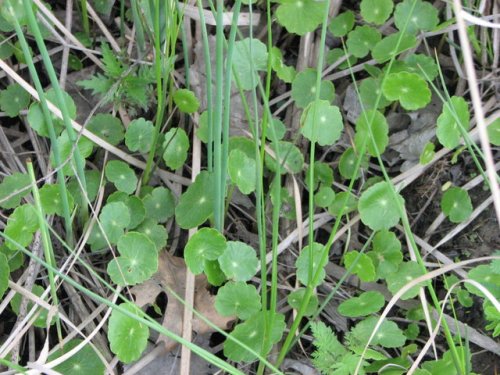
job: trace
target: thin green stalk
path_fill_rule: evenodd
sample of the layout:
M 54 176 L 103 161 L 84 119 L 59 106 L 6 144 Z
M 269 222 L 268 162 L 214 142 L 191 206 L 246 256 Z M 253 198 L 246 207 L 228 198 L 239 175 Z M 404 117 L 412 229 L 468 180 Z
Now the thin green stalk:
M 222 179 L 222 116 L 223 112 L 224 64 L 224 39 L 223 16 L 224 9 L 223 0 L 217 0 L 216 21 L 216 88 L 213 118 L 214 136 L 214 165 L 215 191 L 216 193 L 214 201 L 214 218 L 215 226 L 222 234 L 224 227 L 223 223 L 224 195 L 225 188 L 222 186 L 226 183 Z
M 80 0 L 80 4 L 82 15 L 82 23 L 84 31 L 87 37 L 88 35 L 89 37 L 90 31 L 88 16 L 87 5 L 87 0 Z
M 304 315 L 306 306 L 308 305 L 314 289 L 313 285 L 316 285 L 319 272 L 314 272 L 313 252 L 310 250 L 309 259 L 308 281 L 305 294 L 301 305 L 298 311 L 289 333 L 286 338 L 277 360 L 277 365 L 281 364 L 291 343 L 300 322 Z M 328 19 L 328 12 L 330 8 L 330 4 L 331 0 L 327 0 L 324 5 L 322 26 L 321 30 L 320 43 L 317 66 L 315 102 L 318 102 L 319 98 L 324 59 L 324 53 L 326 38 Z M 314 139 L 310 142 L 310 170 L 308 182 L 308 195 L 309 215 L 310 221 L 314 216 L 314 175 L 315 147 L 316 143 Z M 312 246 L 314 241 L 314 229 L 313 225 L 309 225 L 308 242 L 309 246 Z M 323 257 L 327 257 L 330 249 L 325 246 Z M 313 124 L 315 123 L 316 109 L 313 114 Z M 341 221 L 337 220 L 336 224 Z
M 66 239 L 69 243 L 73 243 L 73 232 L 71 216 L 69 205 L 68 194 L 66 187 L 65 177 L 62 168 L 62 163 L 59 146 L 57 140 L 57 135 L 55 131 L 51 113 L 48 107 L 44 91 L 31 55 L 28 44 L 20 25 L 15 18 L 14 26 L 21 47 L 33 82 L 39 96 L 39 100 L 51 143 L 52 152 L 57 172 L 57 179 L 59 191 L 61 198 L 62 210 L 65 225 L 66 235 Z
M 213 162 L 213 131 L 212 88 L 212 68 L 209 44 L 207 29 L 201 0 L 197 0 L 197 3 L 199 12 L 203 46 L 203 51 L 205 64 L 206 86 L 207 110 L 206 108 L 208 132 L 207 153 L 207 159 L 208 171 L 212 172 L 214 167 Z
M 229 137 L 230 118 L 231 102 L 230 100 L 231 94 L 231 90 L 232 86 L 231 81 L 232 65 L 236 32 L 238 29 L 238 21 L 241 5 L 241 0 L 236 0 L 232 10 L 233 11 L 233 15 L 229 38 L 227 44 L 227 51 L 224 82 L 225 83 L 223 97 L 224 108 L 223 108 L 222 131 L 222 149 L 221 172 L 222 194 L 222 198 L 224 201 L 226 194 L 227 165 L 228 159 Z M 223 215 L 222 222 L 225 220 Z
M 27 0 L 23 0 L 24 9 L 28 19 L 28 23 L 34 36 L 53 89 L 56 95 L 57 101 L 58 108 L 60 109 L 67 134 L 73 146 L 76 171 L 78 177 L 81 181 L 83 187 L 86 188 L 86 183 L 84 171 L 85 163 L 84 159 L 81 157 L 80 152 L 77 146 L 77 138 L 71 123 L 71 119 L 64 98 L 62 89 L 60 87 L 58 79 L 50 57 L 46 48 L 45 43 L 34 14 L 31 1 Z M 86 207 L 82 207 L 82 211 L 86 212 Z
M 138 5 L 137 0 L 131 0 L 131 7 L 133 20 L 135 28 L 135 36 L 138 55 L 138 59 L 142 59 L 144 55 L 145 47 L 145 40 L 144 31 L 140 15 L 139 14 L 140 11 Z
M 185 80 L 185 85 L 188 90 L 190 87 L 190 69 L 189 52 L 186 40 L 186 36 L 185 29 L 184 27 L 180 27 L 180 30 L 182 46 L 184 60 Z M 179 0 L 176 0 L 175 3 L 176 9 L 179 16 L 179 24 L 181 24 L 183 16 L 181 10 L 179 2 Z
M 52 268 L 56 268 L 56 263 L 48 229 L 37 185 L 33 165 L 31 160 L 27 160 L 27 169 L 30 177 L 32 188 L 32 192 L 34 200 L 34 204 L 36 209 L 40 230 L 42 240 L 42 244 L 44 252 L 44 256 L 48 264 L 50 264 Z M 56 307 L 59 303 L 57 293 L 57 289 L 54 280 L 54 275 L 51 269 L 47 269 L 48 278 L 49 278 L 50 291 L 52 299 L 52 302 Z M 56 323 L 56 327 L 59 341 L 61 342 L 63 338 L 60 319 L 58 314 L 55 315 Z
M 164 89 L 162 75 L 162 55 L 161 46 L 160 23 L 160 0 L 155 0 L 154 7 L 155 5 L 154 20 L 154 34 L 155 66 L 156 85 L 157 93 L 157 111 L 155 120 L 155 124 L 152 143 L 148 156 L 143 176 L 143 185 L 147 185 L 154 167 L 154 159 L 159 138 L 160 132 L 162 126 L 165 103 L 165 96 L 163 90 Z

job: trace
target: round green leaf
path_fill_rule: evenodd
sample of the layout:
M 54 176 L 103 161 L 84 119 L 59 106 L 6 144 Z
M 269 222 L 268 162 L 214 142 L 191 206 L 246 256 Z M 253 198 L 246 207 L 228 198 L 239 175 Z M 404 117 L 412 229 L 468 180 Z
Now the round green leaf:
M 287 172 L 295 174 L 301 172 L 303 167 L 304 161 L 303 155 L 299 148 L 290 142 L 283 141 L 279 141 L 279 146 L 281 174 L 286 174 Z M 277 166 L 275 158 L 266 153 L 265 158 L 265 162 L 267 167 L 273 172 L 277 172 Z M 274 143 L 271 143 L 271 149 L 275 151 L 276 149 Z
M 451 222 L 455 223 L 459 223 L 467 220 L 470 216 L 473 210 L 473 208 L 470 197 L 467 191 L 461 188 L 457 187 L 452 187 L 443 194 L 441 201 L 441 208 L 444 214 L 448 217 Z
M 240 150 L 236 149 L 229 154 L 228 169 L 231 180 L 243 194 L 249 194 L 255 190 L 256 186 L 256 164 L 254 159 L 247 157 L 245 153 Z
M 390 273 L 396 272 L 403 259 L 403 255 L 401 249 L 401 244 L 400 242 L 394 233 L 387 230 L 381 230 L 375 234 L 372 244 L 372 251 L 368 254 L 371 258 L 377 269 L 377 276 L 380 278 L 386 278 Z
M 427 142 L 424 147 L 420 155 L 420 156 L 419 160 L 420 164 L 425 165 L 431 162 L 433 159 L 435 155 L 435 145 L 431 142 Z
M 225 237 L 218 231 L 212 228 L 202 228 L 191 237 L 184 248 L 184 258 L 187 265 L 193 274 L 199 274 L 203 272 L 205 260 L 215 260 L 224 253 L 227 245 Z
M 350 31 L 351 31 L 354 25 L 355 19 L 354 13 L 349 10 L 348 11 L 341 13 L 332 19 L 331 23 L 329 25 L 329 29 L 335 37 L 342 37 L 346 35 Z
M 363 145 L 365 144 L 367 150 L 370 155 L 375 157 L 379 155 L 382 155 L 389 142 L 389 128 L 385 116 L 377 110 L 367 110 L 358 117 L 356 124 L 355 144 L 358 150 L 361 150 Z
M 144 197 L 142 201 L 144 205 L 147 218 L 156 220 L 158 222 L 163 223 L 165 222 L 174 215 L 175 205 L 175 200 L 173 195 L 171 191 L 163 187 L 157 187 L 152 190 L 152 192 Z
M 268 125 L 268 129 L 266 133 L 266 138 L 271 141 L 275 138 L 274 137 L 275 135 L 278 140 L 280 140 L 283 138 L 286 133 L 286 128 L 284 124 L 280 119 L 276 118 L 272 118 L 271 122 Z M 274 130 L 274 135 L 272 130 L 270 127 L 271 125 Z
M 396 56 L 402 52 L 406 50 L 410 49 L 416 46 L 417 41 L 414 35 L 408 34 L 403 34 L 399 33 L 393 33 L 384 38 L 377 43 L 373 48 L 372 53 L 372 57 L 379 63 L 383 63 L 389 60 L 394 56 Z
M 101 181 L 101 175 L 100 171 L 88 169 L 84 171 L 86 186 L 86 190 L 83 192 L 76 176 L 69 181 L 68 186 L 68 190 L 73 197 L 77 205 L 82 206 L 94 201 L 97 196 L 98 191 L 100 187 Z M 105 184 L 105 179 L 103 183 Z
M 28 21 L 26 13 L 23 4 L 23 0 L 4 0 L 0 7 L 0 15 L 3 19 L 7 23 L 12 26 L 16 23 L 18 23 L 21 25 L 25 25 Z
M 357 197 L 351 193 L 347 192 L 339 192 L 336 196 L 332 204 L 329 206 L 328 211 L 332 216 L 339 216 L 341 211 L 344 214 L 352 212 L 357 209 L 358 202 Z
M 498 118 L 490 124 L 487 129 L 489 139 L 492 144 L 496 146 L 500 146 L 500 118 Z
M 118 144 L 124 139 L 124 128 L 122 123 L 119 119 L 112 115 L 108 114 L 101 113 L 94 116 L 87 125 L 87 129 L 109 143 L 116 146 Z
M 45 184 L 39 191 L 41 203 L 45 214 L 51 215 L 56 214 L 63 217 L 63 207 L 61 194 L 60 187 L 55 184 Z M 74 206 L 74 201 L 72 196 L 68 192 L 67 196 L 70 212 Z
M 222 270 L 221 270 L 219 262 L 216 260 L 213 261 L 209 260 L 205 260 L 204 265 L 204 272 L 207 277 L 208 282 L 212 285 L 217 286 L 221 286 L 226 280 L 226 278 Z
M 251 246 L 239 241 L 228 241 L 225 251 L 218 259 L 221 269 L 227 277 L 236 281 L 248 281 L 255 275 L 258 265 L 258 261 L 255 250 Z
M 133 318 L 117 310 L 113 309 L 108 324 L 108 339 L 110 343 L 110 347 L 112 352 L 117 355 L 120 360 L 125 363 L 129 363 L 138 359 L 147 346 L 147 341 L 149 337 L 149 329 L 147 326 Z M 131 303 L 126 302 L 119 305 L 120 307 L 133 314 L 140 316 L 140 312 L 139 308 Z
M 301 288 L 296 290 L 289 294 L 287 300 L 289 305 L 296 310 L 300 309 L 306 290 L 305 288 Z M 313 294 L 310 299 L 304 311 L 304 316 L 309 316 L 313 315 L 317 310 L 319 305 L 319 301 L 317 295 Z
M 353 31 L 349 32 L 346 44 L 348 52 L 357 57 L 362 58 L 366 56 L 374 46 L 381 40 L 381 36 L 380 32 L 376 29 L 369 26 L 365 25 L 363 26 L 357 26 Z
M 461 97 L 453 96 L 443 107 L 442 113 L 440 115 L 437 120 L 437 127 L 436 134 L 439 141 L 443 146 L 452 149 L 456 147 L 460 144 L 460 140 L 462 136 L 462 132 L 466 132 L 470 126 L 470 115 L 467 102 Z
M 311 103 L 304 112 L 301 118 L 302 127 L 301 132 L 306 138 L 317 143 L 322 146 L 333 145 L 340 137 L 343 127 L 343 121 L 338 107 L 330 105 L 328 101 L 321 100 L 316 102 Z
M 189 147 L 189 139 L 185 131 L 181 128 L 171 128 L 165 135 L 164 142 L 163 146 L 165 150 L 163 155 L 163 159 L 168 167 L 174 170 L 179 168 L 183 165 L 187 158 L 187 154 Z
M 352 297 L 345 301 L 340 304 L 338 308 L 338 312 L 343 316 L 350 317 L 357 317 L 370 315 L 377 312 L 384 306 L 385 302 L 384 296 L 380 292 L 376 291 L 369 291 L 361 294 L 357 297 Z
M 300 282 L 304 285 L 308 285 L 309 280 L 314 281 L 312 280 L 317 271 L 320 270 L 319 275 L 318 282 L 311 286 L 315 287 L 321 284 L 326 274 L 324 268 L 326 266 L 328 259 L 323 260 L 322 257 L 324 251 L 324 247 L 322 244 L 314 242 L 314 243 L 303 248 L 299 256 L 296 261 L 295 265 L 297 270 L 296 275 Z M 310 268 L 310 258 L 313 262 L 311 269 Z M 312 271 L 311 275 L 310 271 Z
M 369 345 L 379 345 L 386 348 L 394 348 L 401 347 L 406 343 L 406 338 L 402 330 L 393 322 L 388 320 L 384 320 Z M 365 346 L 373 332 L 378 320 L 378 317 L 369 317 L 356 325 L 350 332 L 349 336 L 353 338 L 357 344 L 358 342 L 360 347 Z
M 91 346 L 87 343 L 83 348 L 60 364 L 54 367 L 53 370 L 61 374 L 88 375 L 92 374 L 101 375 L 105 373 L 105 365 Z M 64 345 L 64 349 L 59 348 L 52 354 L 48 356 L 48 361 L 53 361 L 82 343 L 84 341 L 80 339 L 72 339 Z
M 415 34 L 419 31 L 429 31 L 434 29 L 439 23 L 438 14 L 438 9 L 436 8 L 429 2 L 420 0 L 404 0 L 397 5 L 394 14 L 394 19 L 396 27 L 400 30 L 410 34 Z
M 40 136 L 49 137 L 49 133 L 43 112 L 40 103 L 36 102 L 30 106 L 27 118 L 30 125 Z M 70 95 L 63 91 L 63 98 L 71 120 L 76 118 L 76 107 L 73 100 Z M 45 96 L 46 100 L 57 106 L 58 106 L 57 96 L 54 89 L 52 88 L 46 91 Z M 52 120 L 56 134 L 59 134 L 63 128 L 62 120 L 58 119 L 55 115 L 52 115 Z
M 323 208 L 327 207 L 332 203 L 335 198 L 335 193 L 331 187 L 327 186 L 322 186 L 314 196 L 314 202 L 316 206 Z
M 359 157 L 354 148 L 350 147 L 344 151 L 340 158 L 338 167 L 340 175 L 345 179 L 349 179 L 353 178 L 353 174 L 357 161 L 358 157 Z M 358 172 L 357 176 L 354 176 L 356 179 L 360 177 L 361 173 L 361 168 L 366 168 L 368 165 L 368 158 L 366 154 L 364 154 L 360 165 L 360 169 Z
M 166 230 L 163 226 L 157 224 L 156 220 L 152 219 L 145 219 L 134 231 L 145 234 L 155 245 L 158 252 L 165 248 L 167 242 L 168 234 Z
M 398 73 L 393 73 L 389 74 L 384 82 L 382 87 L 384 95 L 390 100 L 399 100 L 402 107 L 408 110 L 414 110 L 422 108 L 429 104 L 431 99 L 431 92 L 426 81 L 417 74 L 405 72 Z
M 266 356 L 270 351 L 273 345 L 281 339 L 285 327 L 284 314 L 274 314 L 274 321 L 268 322 L 271 317 L 268 311 L 261 311 L 244 322 L 237 325 L 231 333 L 230 336 L 241 342 L 258 354 Z M 258 359 L 256 355 L 249 352 L 231 339 L 227 339 L 224 343 L 224 355 L 231 360 L 238 362 L 244 361 L 249 362 Z M 272 328 L 266 341 L 264 338 L 266 323 Z
M 490 265 L 479 265 L 470 270 L 467 275 L 467 278 L 476 281 L 490 291 L 497 299 L 500 298 L 500 274 L 494 272 L 494 271 Z M 466 283 L 465 286 L 469 292 L 481 297 L 485 297 L 484 293 L 474 286 L 469 283 Z
M 139 118 L 131 121 L 126 131 L 125 139 L 125 143 L 127 147 L 130 151 L 134 152 L 138 151 L 142 153 L 146 153 L 149 152 L 153 138 L 154 127 L 152 122 L 144 119 L 145 118 Z
M 358 251 L 350 251 L 345 254 L 344 263 L 345 261 L 345 268 L 350 270 L 350 272 L 358 276 L 361 281 L 366 282 L 370 282 L 376 280 L 376 275 L 375 268 L 371 259 L 369 256 L 363 253 L 359 253 Z
M 420 75 L 425 79 L 429 81 L 433 81 L 439 74 L 439 70 L 437 65 L 433 58 L 423 54 L 410 54 L 405 60 L 406 66 L 409 72 L 416 73 Z
M 7 247 L 13 250 L 18 250 L 18 244 L 21 246 L 26 247 L 30 244 L 33 238 L 33 234 L 38 230 L 39 225 L 37 213 L 35 209 L 32 205 L 26 204 L 16 208 L 12 214 L 9 217 L 7 221 L 7 225 L 4 230 L 4 233 L 7 238 L 6 243 Z M 18 243 L 16 244 L 13 242 L 9 241 L 10 239 Z
M 213 213 L 213 179 L 209 172 L 203 171 L 197 175 L 195 180 L 181 196 L 178 204 L 175 209 L 175 216 L 177 224 L 183 229 L 189 229 L 200 225 L 208 219 Z
M 233 67 L 243 90 L 251 90 L 257 86 L 259 80 L 258 71 L 265 71 L 267 67 L 268 54 L 266 45 L 256 38 L 245 38 L 245 39 L 235 42 L 234 46 L 233 63 Z
M 4 253 L 0 253 L 0 299 L 1 299 L 8 288 L 8 284 L 10 272 L 9 262 L 7 257 Z
M 294 67 L 285 65 L 283 61 L 283 57 L 280 49 L 276 47 L 272 47 L 270 52 L 271 56 L 271 61 L 272 69 L 275 71 L 278 78 L 287 83 L 291 83 L 296 75 L 296 71 Z
M 119 286 L 134 285 L 148 280 L 158 270 L 158 254 L 155 245 L 146 235 L 136 232 L 128 232 L 119 239 L 117 246 L 120 256 L 114 259 L 108 264 L 107 271 L 111 279 Z
M 26 174 L 17 173 L 17 172 L 5 177 L 0 184 L 0 207 L 6 209 L 12 209 L 20 205 L 21 199 L 27 195 L 31 192 L 31 182 L 29 176 Z
M 112 244 L 116 244 L 124 232 L 124 230 L 129 225 L 131 220 L 130 216 L 130 212 L 127 206 L 122 202 L 112 202 L 106 204 L 101 211 L 99 217 L 102 228 L 96 223 L 93 228 L 88 240 L 89 245 L 90 244 L 93 251 L 102 249 L 108 245 L 106 238 Z
M 145 219 L 146 211 L 144 205 L 140 198 L 136 196 L 131 196 L 123 192 L 117 191 L 110 195 L 107 200 L 108 203 L 113 202 L 122 202 L 128 207 L 130 215 L 130 222 L 126 229 L 133 229 L 137 227 Z
M 393 0 L 362 0 L 360 6 L 361 14 L 366 22 L 373 23 L 377 25 L 381 25 L 385 23 L 390 16 L 392 12 L 394 4 L 393 5 Z
M 378 102 L 377 109 L 381 109 L 387 107 L 391 102 L 385 98 L 382 92 L 380 80 L 376 78 L 369 77 L 362 81 L 359 88 L 361 100 L 363 104 L 365 110 L 374 109 L 377 102 L 378 95 L 380 99 Z
M 187 89 L 179 89 L 173 94 L 173 98 L 174 102 L 178 107 L 181 112 L 186 113 L 193 113 L 197 111 L 200 105 L 200 103 L 193 92 Z
M 16 83 L 10 85 L 4 90 L 0 91 L 0 109 L 6 113 L 10 117 L 14 117 L 18 116 L 20 111 L 27 108 L 30 101 L 30 97 L 29 93 L 18 84 Z
M 73 176 L 76 169 L 76 162 L 77 158 L 80 158 L 82 164 L 84 164 L 84 159 L 91 155 L 94 146 L 93 142 L 85 137 L 80 137 L 77 142 L 78 148 L 78 153 L 74 151 L 76 151 L 74 144 L 70 139 L 66 130 L 65 129 L 57 139 L 57 142 L 59 147 L 60 155 L 61 160 L 64 161 L 71 158 L 70 163 L 66 163 L 63 168 L 64 174 L 68 176 Z M 50 156 L 51 164 L 55 169 L 57 166 L 54 156 L 53 151 L 52 151 Z
M 138 181 L 134 171 L 128 164 L 122 161 L 118 160 L 112 160 L 107 163 L 105 169 L 105 175 L 108 180 L 113 183 L 118 190 L 124 192 L 128 194 L 132 194 L 135 190 L 137 186 Z
M 323 20 L 324 5 L 324 1 L 306 0 L 279 0 L 280 4 L 277 9 L 275 14 L 280 25 L 284 26 L 289 33 L 294 33 L 302 36 L 308 32 L 314 31 Z
M 228 282 L 218 290 L 215 302 L 215 309 L 223 316 L 231 316 L 236 315 L 240 320 L 245 320 L 260 311 L 261 305 L 260 296 L 255 286 L 241 282 Z
M 388 288 L 393 294 L 397 293 L 400 289 L 413 280 L 423 275 L 423 272 L 421 267 L 418 263 L 413 261 L 404 262 L 399 265 L 398 271 L 388 275 L 386 279 Z M 405 292 L 401 297 L 402 300 L 405 300 L 413 298 L 417 296 L 419 292 L 419 289 L 422 284 L 420 284 Z
M 306 108 L 310 103 L 314 101 L 317 89 L 316 82 L 317 73 L 315 69 L 307 69 L 297 74 L 292 83 L 292 87 L 291 96 L 298 108 Z M 329 102 L 333 101 L 335 94 L 335 89 L 333 83 L 330 81 L 321 81 L 319 99 L 324 100 Z
M 333 171 L 329 164 L 323 162 L 316 161 L 314 164 L 313 188 L 316 189 L 320 183 L 326 186 L 331 186 L 333 183 Z M 309 182 L 311 168 L 309 167 L 306 172 L 306 176 L 305 180 Z
M 398 205 L 404 206 L 404 199 L 396 192 L 397 200 L 395 200 L 390 186 L 388 182 L 379 182 L 367 189 L 361 196 L 358 207 L 362 222 L 373 230 L 389 229 L 396 225 L 400 219 L 400 211 Z

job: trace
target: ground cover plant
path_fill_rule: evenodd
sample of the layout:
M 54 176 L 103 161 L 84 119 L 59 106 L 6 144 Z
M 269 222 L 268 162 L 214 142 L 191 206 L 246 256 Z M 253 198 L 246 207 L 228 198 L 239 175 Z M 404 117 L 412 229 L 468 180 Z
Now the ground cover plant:
M 500 56 L 498 4 L 486 1 L 364 0 L 192 1 L 128 0 L 60 1 L 0 0 L 0 368 L 7 373 L 94 374 L 174 373 L 187 374 L 493 374 L 497 372 L 500 326 L 500 201 L 499 178 L 500 114 L 497 76 Z

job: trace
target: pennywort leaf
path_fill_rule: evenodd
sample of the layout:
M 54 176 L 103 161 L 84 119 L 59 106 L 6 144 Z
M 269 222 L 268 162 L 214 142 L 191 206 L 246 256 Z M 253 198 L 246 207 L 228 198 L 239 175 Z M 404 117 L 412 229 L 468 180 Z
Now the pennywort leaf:
M 119 286 L 134 285 L 148 280 L 158 269 L 158 255 L 155 244 L 144 234 L 136 232 L 128 232 L 119 239 L 117 246 L 120 256 L 114 259 L 108 264 L 107 271 L 112 280 Z
M 388 275 L 386 279 L 388 288 L 393 294 L 397 293 L 400 289 L 408 283 L 424 274 L 421 267 L 418 263 L 413 261 L 408 262 L 404 262 L 399 265 L 398 271 Z M 418 295 L 421 284 L 420 284 L 405 292 L 401 297 L 401 299 L 404 300 L 416 297 Z
M 180 168 L 183 165 L 187 158 L 187 154 L 189 147 L 189 139 L 184 129 L 180 128 L 171 128 L 165 135 L 164 142 L 163 146 L 165 150 L 163 154 L 163 159 L 166 165 L 173 170 Z
M 338 312 L 343 316 L 350 317 L 355 317 L 366 316 L 377 312 L 384 306 L 385 302 L 384 296 L 380 292 L 376 291 L 369 291 L 361 294 L 357 297 L 352 297 L 341 303 L 338 308 Z
M 316 82 L 316 78 L 317 74 L 315 69 L 306 69 L 296 75 L 292 83 L 292 89 L 291 94 L 298 108 L 306 108 L 314 99 L 317 91 Z M 329 102 L 333 101 L 335 94 L 334 84 L 330 81 L 321 81 L 319 99 L 324 100 Z
M 0 90 L 0 109 L 6 113 L 9 117 L 13 117 L 18 116 L 20 111 L 27 108 L 29 104 L 30 100 L 30 96 L 28 92 L 18 84 L 15 83 L 10 85 L 4 90 Z
M 372 48 L 381 40 L 381 36 L 380 32 L 376 29 L 366 25 L 361 26 L 357 26 L 353 31 L 349 32 L 346 44 L 348 52 L 357 57 L 358 58 L 362 58 L 368 55 Z
M 466 190 L 458 187 L 451 187 L 444 193 L 441 202 L 441 208 L 444 214 L 448 217 L 451 222 L 455 223 L 459 223 L 464 221 L 468 219 L 473 211 L 473 207 L 471 202 L 471 198 Z
M 271 331 L 267 340 L 264 340 L 265 327 L 271 316 L 268 311 L 261 311 L 244 322 L 237 325 L 231 333 L 229 338 L 224 342 L 224 355 L 231 360 L 239 362 L 244 361 L 248 362 L 257 359 L 257 356 L 249 352 L 230 339 L 232 337 L 243 343 L 257 353 L 266 356 L 269 352 L 274 344 L 278 342 L 281 338 L 285 327 L 284 314 L 274 314 L 274 321 L 269 324 Z M 267 315 L 267 320 L 265 315 Z
M 95 351 L 88 343 L 83 348 L 60 364 L 54 367 L 54 370 L 62 374 L 88 375 L 91 374 L 104 374 L 105 370 L 104 364 Z M 82 343 L 83 340 L 79 339 L 72 339 L 64 345 L 64 349 L 58 349 L 48 357 L 48 361 L 54 360 L 71 350 L 78 345 Z
M 266 45 L 256 38 L 245 38 L 245 39 L 235 42 L 233 60 L 233 66 L 240 83 L 243 90 L 250 90 L 256 87 L 259 79 L 256 71 L 265 71 L 267 67 L 268 54 Z
M 389 74 L 383 84 L 382 90 L 386 98 L 390 100 L 399 100 L 402 107 L 408 110 L 416 110 L 424 107 L 431 101 L 431 92 L 426 81 L 418 74 L 405 72 Z
M 388 182 L 379 182 L 367 189 L 361 196 L 358 207 L 362 222 L 373 230 L 389 229 L 396 225 L 399 221 L 401 216 L 399 208 L 399 205 L 404 206 L 404 200 L 397 192 L 395 200 L 393 195 L 392 190 Z
M 202 171 L 198 175 L 195 180 L 181 196 L 178 204 L 175 209 L 175 216 L 177 224 L 184 229 L 189 229 L 198 226 L 207 220 L 213 213 L 213 179 L 210 173 L 206 171 Z
M 323 1 L 307 0 L 279 0 L 280 4 L 276 10 L 276 17 L 279 23 L 290 33 L 294 33 L 301 36 L 316 29 L 323 20 L 323 15 L 324 5 Z
M 179 89 L 173 94 L 173 98 L 174 102 L 177 106 L 181 112 L 190 114 L 196 112 L 200 105 L 200 103 L 193 92 L 187 89 Z
M 297 310 L 299 309 L 303 301 L 305 295 L 306 289 L 304 288 L 300 288 L 294 291 L 288 295 L 287 300 L 289 305 L 293 308 Z M 319 301 L 317 295 L 313 294 L 310 299 L 304 311 L 304 316 L 310 316 L 314 314 L 317 310 L 319 305 Z
M 184 249 L 184 258 L 189 269 L 195 274 L 200 274 L 204 268 L 205 260 L 217 260 L 224 252 L 227 246 L 226 240 L 220 232 L 212 228 L 202 228 L 191 236 Z
M 346 35 L 350 31 L 351 31 L 354 25 L 355 19 L 354 13 L 351 11 L 348 11 L 341 13 L 332 19 L 331 23 L 329 25 L 329 29 L 333 36 L 338 37 L 342 37 Z
M 247 157 L 245 153 L 238 149 L 234 149 L 229 155 L 228 164 L 228 169 L 231 180 L 243 194 L 249 194 L 255 190 L 256 186 L 256 166 L 255 159 Z
M 147 153 L 150 149 L 153 138 L 153 133 L 154 127 L 152 122 L 144 119 L 145 118 L 139 118 L 131 121 L 127 129 L 125 137 L 125 143 L 129 150 L 134 152 L 138 151 L 142 153 Z
M 417 0 L 404 0 L 396 6 L 394 17 L 396 27 L 401 31 L 411 34 L 415 34 L 419 31 L 428 31 L 432 30 L 437 26 L 439 21 L 437 8 L 427 1 Z
M 360 6 L 361 14 L 365 21 L 378 25 L 384 24 L 391 14 L 394 6 L 393 0 L 362 0 Z
M 320 285 L 323 281 L 325 277 L 326 273 L 324 269 L 327 263 L 327 258 L 324 262 L 322 259 L 322 255 L 324 250 L 324 245 L 315 242 L 311 245 L 304 247 L 296 261 L 295 265 L 297 269 L 296 274 L 297 277 L 302 284 L 307 286 L 310 280 L 312 280 L 315 274 L 319 269 L 319 275 L 318 282 L 312 286 L 314 287 Z M 310 267 L 310 260 L 312 259 L 313 264 Z M 311 273 L 309 272 L 311 269 Z
M 443 146 L 452 149 L 458 146 L 463 132 L 468 130 L 470 126 L 470 115 L 467 102 L 461 97 L 452 96 L 450 100 L 446 102 L 440 115 L 437 120 L 437 127 L 436 134 L 439 141 Z
M 112 352 L 117 355 L 120 360 L 126 364 L 138 359 L 147 346 L 147 342 L 149 335 L 149 328 L 142 323 L 117 310 L 113 310 L 109 319 L 108 328 L 108 338 Z M 131 303 L 127 302 L 118 305 L 122 308 L 131 313 L 138 314 L 139 308 Z
M 330 105 L 328 101 L 322 100 L 311 103 L 303 114 L 301 118 L 302 127 L 301 132 L 306 138 L 317 143 L 322 146 L 331 145 L 335 143 L 340 137 L 343 127 L 343 121 L 338 107 Z
M 156 187 L 150 193 L 143 197 L 142 202 L 143 202 L 147 218 L 153 219 L 158 222 L 163 223 L 165 222 L 174 215 L 175 206 L 175 202 L 174 197 L 171 191 L 163 187 Z
M 101 113 L 94 116 L 89 122 L 87 126 L 87 129 L 109 143 L 116 146 L 118 144 L 124 139 L 124 129 L 123 125 L 119 119 L 112 115 L 108 114 Z
M 358 276 L 361 281 L 368 282 L 374 281 L 376 279 L 376 275 L 375 268 L 371 259 L 369 256 L 363 253 L 359 253 L 358 251 L 350 251 L 345 254 L 344 260 L 346 269 L 351 269 L 352 273 Z
M 367 110 L 360 115 L 356 122 L 356 127 L 355 144 L 358 150 L 362 149 L 363 144 L 365 144 L 369 154 L 372 156 L 382 155 L 389 142 L 389 128 L 385 116 L 377 110 Z
M 237 281 L 248 281 L 255 275 L 258 265 L 258 261 L 255 250 L 251 246 L 239 241 L 228 241 L 225 251 L 218 259 L 221 268 L 227 278 Z
M 244 321 L 261 310 L 261 305 L 260 296 L 255 286 L 241 282 L 228 282 L 218 290 L 215 305 L 216 310 L 223 316 L 231 316 L 235 315 Z
M 105 174 L 107 179 L 114 184 L 117 189 L 128 194 L 131 194 L 135 191 L 138 181 L 134 171 L 128 164 L 122 161 L 118 160 L 112 160 L 107 163 L 105 169 Z
M 29 176 L 27 174 L 17 173 L 13 173 L 12 175 L 6 176 L 0 184 L 0 207 L 6 209 L 12 209 L 20 205 L 21 199 L 27 195 L 31 192 L 31 184 Z
M 372 53 L 372 57 L 379 63 L 383 63 L 389 60 L 394 56 L 398 55 L 402 52 L 406 50 L 410 49 L 416 46 L 417 41 L 414 35 L 405 33 L 403 34 L 399 33 L 393 33 L 384 38 L 377 43 L 373 48 Z

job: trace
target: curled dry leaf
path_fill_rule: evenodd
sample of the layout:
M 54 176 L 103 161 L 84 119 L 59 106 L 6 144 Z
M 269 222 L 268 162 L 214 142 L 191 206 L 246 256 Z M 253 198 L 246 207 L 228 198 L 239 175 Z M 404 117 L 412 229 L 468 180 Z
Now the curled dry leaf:
M 159 265 L 158 272 L 149 280 L 132 288 L 131 291 L 136 299 L 136 304 L 140 307 L 154 303 L 158 295 L 162 292 L 167 293 L 168 301 L 163 320 L 163 326 L 167 329 L 179 335 L 182 334 L 184 305 L 173 295 L 172 291 L 179 296 L 183 298 L 185 291 L 186 265 L 183 259 L 179 257 L 174 257 L 164 250 L 159 257 Z M 215 301 L 215 296 L 210 294 L 206 278 L 203 274 L 196 277 L 194 304 L 195 309 L 215 325 L 222 329 L 227 329 L 229 323 L 236 318 L 232 316 L 226 317 L 221 316 L 216 310 L 214 305 Z M 213 333 L 214 329 L 206 324 L 203 320 L 194 315 L 192 324 L 193 330 L 199 334 Z M 172 350 L 178 343 L 164 336 L 160 336 L 158 341 L 164 343 L 167 351 Z

